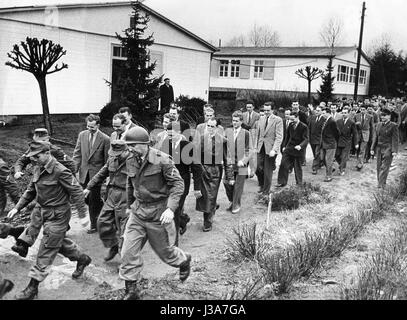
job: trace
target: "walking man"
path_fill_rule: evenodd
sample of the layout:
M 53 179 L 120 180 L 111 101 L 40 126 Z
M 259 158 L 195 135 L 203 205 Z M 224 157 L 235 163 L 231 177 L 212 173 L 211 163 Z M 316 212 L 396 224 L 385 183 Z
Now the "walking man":
M 337 142 L 339 138 L 339 133 L 336 122 L 332 117 L 330 112 L 330 108 L 326 110 L 325 120 L 321 130 L 321 158 L 326 168 L 326 176 L 324 182 L 332 182 L 333 164 L 336 150 L 337 146 Z
M 322 114 L 321 105 L 315 107 L 314 114 L 309 119 L 308 127 L 309 131 L 309 141 L 313 153 L 312 174 L 316 175 L 318 170 L 321 168 L 321 157 L 320 152 L 322 135 L 321 137 L 322 127 L 324 123 L 325 119 Z
M 74 183 L 74 177 L 71 172 L 52 157 L 50 153 L 50 143 L 42 141 L 35 141 L 30 144 L 30 151 L 27 155 L 35 165 L 32 179 L 25 192 L 17 204 L 7 215 L 10 219 L 35 198 L 39 206 L 42 218 L 43 234 L 37 256 L 36 263 L 29 271 L 30 282 L 26 288 L 16 296 L 16 300 L 32 300 L 38 293 L 38 285 L 48 276 L 49 270 L 58 252 L 72 261 L 77 261 L 76 270 L 72 273 L 72 278 L 76 279 L 82 275 L 84 268 L 90 264 L 91 258 L 87 255 L 82 253 L 74 242 L 65 235 L 69 227 L 69 223 L 71 216 L 71 210 L 70 201 L 72 201 L 76 207 L 83 228 L 88 224 L 87 217 L 87 212 L 81 187 Z
M 88 183 L 93 177 L 105 164 L 108 158 L 108 153 L 110 146 L 110 140 L 108 136 L 99 130 L 100 122 L 100 117 L 92 114 L 86 118 L 87 126 L 87 130 L 81 131 L 79 134 L 73 155 L 73 159 L 75 163 L 75 172 L 79 172 L 79 181 L 83 188 L 86 189 Z M 89 207 L 90 223 L 90 228 L 87 233 L 95 233 L 97 230 L 97 219 L 103 205 L 100 194 L 101 190 L 101 184 L 100 184 L 93 187 L 87 199 L 87 203 Z
M 258 120 L 259 120 L 260 116 L 255 110 L 254 112 L 254 105 L 253 101 L 249 100 L 246 103 L 246 109 L 247 111 L 243 113 L 243 120 L 242 127 L 245 129 L 250 131 L 253 127 L 255 122 Z
M 366 105 L 360 105 L 360 113 L 355 114 L 355 122 L 358 133 L 359 147 L 357 151 L 357 163 L 356 167 L 359 171 L 363 168 L 363 164 L 369 161 L 365 159 L 366 150 L 367 145 L 369 141 L 374 134 L 374 123 L 373 116 L 367 113 Z
M 383 188 L 386 186 L 386 182 L 388 175 L 389 171 L 393 158 L 398 152 L 399 136 L 397 124 L 390 121 L 391 115 L 391 111 L 387 109 L 382 109 L 381 116 L 381 123 L 377 124 L 377 129 L 374 135 L 371 150 L 371 155 L 375 155 L 375 150 L 376 148 L 377 166 L 377 172 L 378 188 Z
M 119 277 L 125 281 L 126 294 L 124 300 L 134 300 L 139 299 L 138 283 L 143 264 L 141 256 L 141 251 L 147 240 L 157 255 L 166 263 L 180 269 L 180 280 L 183 281 L 187 279 L 190 273 L 190 266 L 191 256 L 169 242 L 169 229 L 174 226 L 174 213 L 177 208 L 184 189 L 183 181 L 173 162 L 168 155 L 153 148 L 149 147 L 150 139 L 147 131 L 141 127 L 130 129 L 125 136 L 125 140 L 131 154 L 126 161 L 128 175 L 127 186 L 127 211 L 129 215 L 125 230 L 122 251 L 122 263 L 119 270 Z

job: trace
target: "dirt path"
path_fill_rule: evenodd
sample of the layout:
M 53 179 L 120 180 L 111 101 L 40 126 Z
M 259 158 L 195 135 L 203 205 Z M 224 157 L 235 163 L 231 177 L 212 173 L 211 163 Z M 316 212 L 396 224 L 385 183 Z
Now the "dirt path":
M 220 189 L 218 201 L 220 208 L 215 216 L 213 231 L 206 233 L 202 232 L 202 214 L 194 211 L 195 203 L 192 193 L 186 200 L 186 211 L 191 217 L 187 232 L 181 237 L 180 247 L 192 254 L 192 272 L 190 277 L 184 284 L 178 281 L 178 270 L 163 264 L 147 244 L 143 250 L 144 267 L 143 276 L 147 279 L 143 299 L 205 299 L 222 298 L 235 284 L 242 283 L 251 275 L 250 265 L 236 265 L 226 260 L 225 241 L 231 234 L 232 228 L 240 223 L 255 222 L 264 224 L 266 220 L 266 207 L 256 203 L 257 193 L 257 179 L 247 179 L 242 202 L 242 210 L 237 216 L 225 211 L 228 203 L 223 186 Z M 316 184 L 329 191 L 332 197 L 331 203 L 311 206 L 305 206 L 293 211 L 272 212 L 270 233 L 273 237 L 273 245 L 277 248 L 286 246 L 293 237 L 302 237 L 305 231 L 322 229 L 335 223 L 358 203 L 367 201 L 376 189 L 376 179 L 375 162 L 367 164 L 361 172 L 354 171 L 355 157 L 348 162 L 348 171 L 344 177 L 335 176 L 331 183 L 323 183 L 324 175 L 322 170 L 317 176 L 311 175 L 311 152 L 308 146 L 307 153 L 307 165 L 304 169 L 304 180 Z M 119 256 L 107 264 L 103 260 L 106 250 L 102 245 L 97 235 L 89 235 L 81 229 L 76 216 L 72 217 L 70 235 L 93 260 L 91 264 L 85 271 L 84 278 L 72 281 L 71 275 L 76 265 L 59 255 L 47 279 L 41 284 L 38 299 L 42 300 L 55 299 L 75 300 L 94 299 L 97 292 L 122 288 L 124 284 L 119 280 L 117 270 L 120 263 Z M 0 271 L 15 282 L 15 290 L 4 299 L 13 299 L 14 294 L 25 287 L 28 281 L 28 271 L 34 260 L 39 242 L 31 249 L 27 258 L 23 259 L 9 249 L 14 244 L 14 239 L 10 237 L 0 241 Z M 346 274 L 346 266 L 352 266 L 352 259 L 362 252 L 357 248 L 364 248 L 362 239 L 361 245 L 355 247 L 354 252 L 343 255 L 343 261 L 334 261 L 332 266 L 327 266 L 329 273 L 320 275 L 319 284 L 323 278 L 340 276 L 339 270 Z M 390 179 L 394 178 L 400 167 L 405 164 L 405 150 L 401 148 L 402 152 L 395 161 L 398 165 L 398 169 L 390 174 Z M 293 298 L 306 299 L 313 281 L 302 285 L 308 289 L 299 292 Z M 330 298 L 329 294 L 322 289 L 313 291 L 308 297 Z M 372 227 L 372 240 L 379 235 L 380 228 Z M 288 183 L 293 183 L 294 175 L 292 174 Z M 272 184 L 276 183 L 275 176 Z

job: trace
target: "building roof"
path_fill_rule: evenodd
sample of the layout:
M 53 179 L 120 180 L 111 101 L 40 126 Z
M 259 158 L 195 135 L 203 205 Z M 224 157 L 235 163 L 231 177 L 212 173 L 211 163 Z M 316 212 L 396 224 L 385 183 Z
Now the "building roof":
M 179 25 L 157 12 L 142 3 L 140 3 L 143 9 L 150 14 L 174 27 L 176 29 L 193 38 L 199 42 L 213 51 L 217 51 L 219 49 L 188 30 Z M 53 6 L 59 10 L 63 9 L 86 8 L 112 7 L 121 6 L 130 6 L 133 1 L 122 1 L 118 2 L 91 3 L 65 4 L 60 4 Z M 0 15 L 3 13 L 26 12 L 27 11 L 42 11 L 51 6 L 49 5 L 36 5 L 32 6 L 20 6 L 0 8 Z
M 335 47 L 333 53 L 331 47 L 221 47 L 218 52 L 213 53 L 215 57 L 226 56 L 248 56 L 275 57 L 329 57 L 333 54 L 335 56 L 339 56 L 358 49 L 354 46 L 342 46 L 340 47 Z M 362 50 L 362 55 L 370 64 L 369 59 Z

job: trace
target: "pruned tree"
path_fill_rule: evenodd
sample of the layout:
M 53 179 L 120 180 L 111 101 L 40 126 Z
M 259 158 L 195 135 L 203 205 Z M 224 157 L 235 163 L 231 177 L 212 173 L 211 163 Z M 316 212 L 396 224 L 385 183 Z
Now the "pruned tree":
M 304 79 L 307 80 L 308 84 L 308 99 L 309 103 L 312 103 L 311 98 L 311 83 L 316 79 L 322 76 L 324 71 L 316 67 L 306 66 L 303 70 L 303 68 L 298 69 L 295 73 L 299 77 Z
M 337 46 L 341 43 L 343 35 L 343 21 L 337 17 L 332 17 L 324 24 L 323 25 L 319 34 L 322 41 L 326 46 L 333 48 Z
M 11 61 L 6 61 L 6 65 L 16 69 L 26 71 L 34 75 L 39 85 L 40 90 L 44 124 L 50 134 L 53 134 L 47 94 L 46 77 L 48 75 L 69 67 L 64 62 L 60 67 L 56 63 L 62 56 L 66 54 L 66 50 L 63 50 L 63 47 L 50 40 L 44 39 L 40 41 L 36 38 L 27 37 L 25 43 L 23 40 L 20 45 L 15 44 L 12 51 L 7 54 Z
M 226 46 L 239 47 L 244 47 L 246 43 L 246 37 L 242 34 L 238 36 L 235 36 L 229 40 L 226 44 Z
M 271 27 L 267 25 L 261 26 L 257 26 L 257 24 L 254 24 L 254 25 L 248 36 L 249 43 L 255 47 L 273 47 L 280 46 L 281 41 L 279 35 L 277 31 L 273 31 Z

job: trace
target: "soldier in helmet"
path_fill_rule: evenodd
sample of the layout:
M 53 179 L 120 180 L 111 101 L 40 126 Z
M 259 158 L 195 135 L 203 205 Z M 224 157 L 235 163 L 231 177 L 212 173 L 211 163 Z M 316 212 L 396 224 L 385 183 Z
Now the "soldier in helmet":
M 159 257 L 166 263 L 180 269 L 180 280 L 183 281 L 187 279 L 190 273 L 190 267 L 191 255 L 169 243 L 169 230 L 174 228 L 174 214 L 184 190 L 183 180 L 170 157 L 164 153 L 149 146 L 150 140 L 148 133 L 145 129 L 140 127 L 130 129 L 124 137 L 131 154 L 126 161 L 128 175 L 127 186 L 127 209 L 129 216 L 124 234 L 124 240 L 121 252 L 122 262 L 119 271 L 120 278 L 125 280 L 126 293 L 124 300 L 131 300 L 139 299 L 138 281 L 140 280 L 140 274 L 143 263 L 140 254 L 145 242 L 149 240 L 150 245 Z

